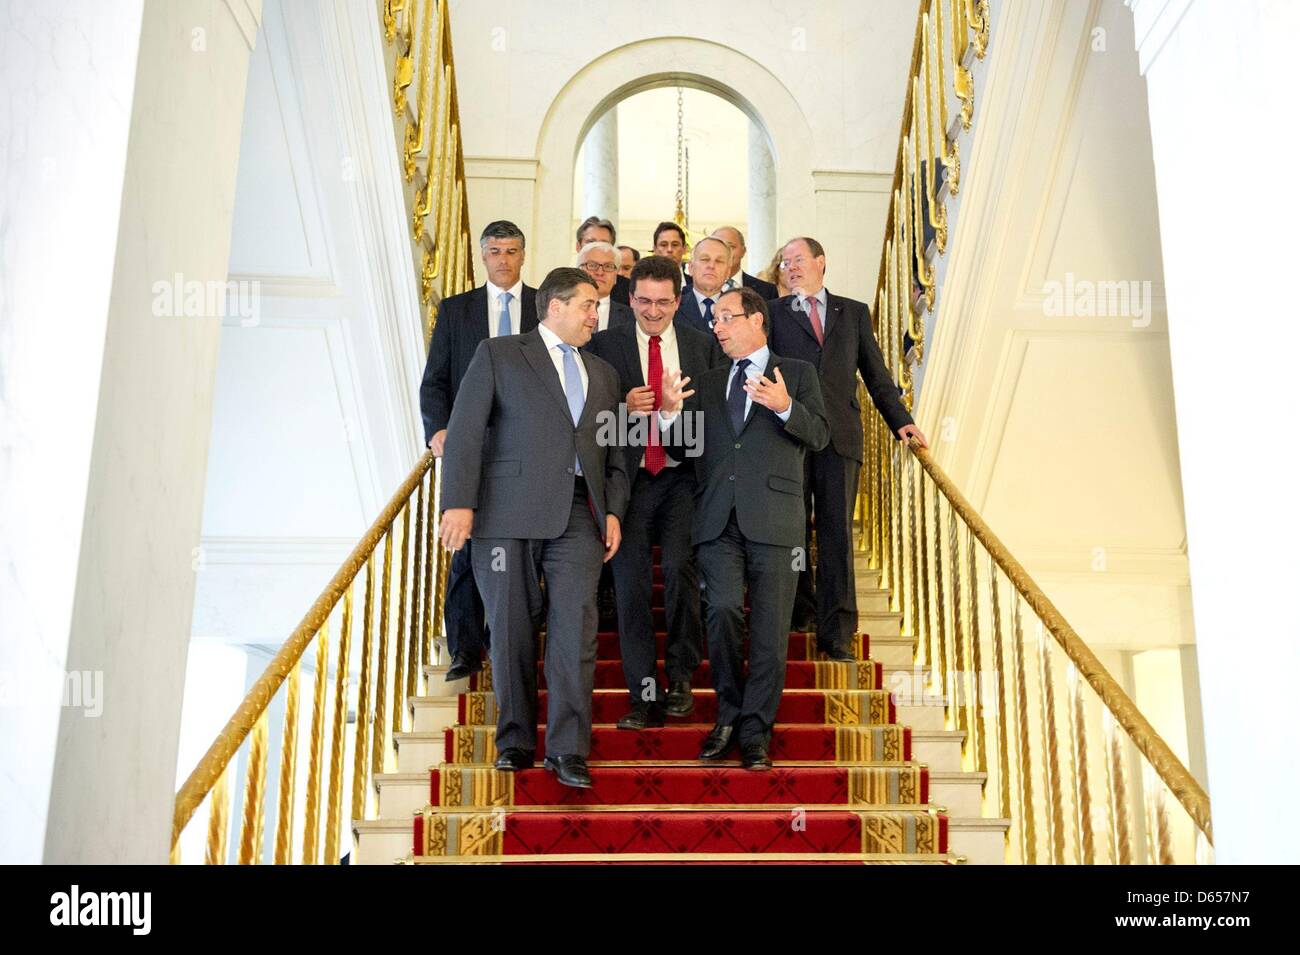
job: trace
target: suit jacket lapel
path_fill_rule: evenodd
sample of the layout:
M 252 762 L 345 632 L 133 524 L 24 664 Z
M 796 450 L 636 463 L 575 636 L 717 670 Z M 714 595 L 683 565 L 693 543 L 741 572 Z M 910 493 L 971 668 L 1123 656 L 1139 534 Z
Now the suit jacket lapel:
M 749 412 L 745 419 L 744 425 L 741 430 L 741 436 L 752 421 L 764 406 L 754 401 L 746 396 L 750 403 Z M 778 366 L 778 360 L 775 354 L 771 352 L 769 347 L 769 353 L 768 366 L 763 372 L 763 376 L 769 380 L 775 383 L 775 378 L 773 370 Z
M 472 324 L 477 326 L 479 334 L 473 343 L 475 348 L 478 342 L 491 337 L 491 330 L 488 303 L 488 293 L 486 285 L 475 288 L 469 307 Z
M 693 291 L 684 285 L 680 309 L 692 327 L 699 330 L 705 326 L 704 320 Z
M 639 344 L 637 338 L 635 325 L 619 327 L 622 340 L 622 358 L 625 364 L 625 372 L 630 370 L 631 374 L 626 377 L 637 382 L 642 386 L 646 385 L 645 377 L 642 373 L 639 352 Z M 621 335 L 621 329 L 627 328 L 632 334 Z
M 824 340 L 829 340 L 832 329 L 843 313 L 844 303 L 842 299 L 827 292 L 827 300 L 826 313 L 823 317 L 823 332 Z
M 817 337 L 813 330 L 809 316 L 806 312 L 796 307 L 797 298 L 793 294 L 784 300 L 781 306 L 794 320 L 797 325 L 816 343 Z
M 535 290 L 524 284 L 521 288 L 522 301 L 521 306 L 521 320 L 520 325 L 521 333 L 526 333 L 536 328 L 538 324 L 536 311 Z
M 546 389 L 563 410 L 567 419 L 571 420 L 571 413 L 566 395 L 562 387 L 545 343 L 539 331 L 534 330 L 522 337 L 520 347 L 528 363 L 539 378 Z

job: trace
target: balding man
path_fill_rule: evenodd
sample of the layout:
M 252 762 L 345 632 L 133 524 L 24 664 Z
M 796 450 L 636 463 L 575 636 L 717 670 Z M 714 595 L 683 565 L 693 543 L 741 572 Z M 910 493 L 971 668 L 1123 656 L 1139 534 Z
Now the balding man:
M 730 272 L 723 286 L 724 292 L 741 287 L 753 288 L 765 301 L 779 298 L 777 286 L 742 271 L 743 261 L 747 251 L 743 234 L 733 226 L 723 226 L 713 230 L 712 237 L 718 238 L 727 244 L 731 252 Z
M 692 282 L 683 292 L 675 321 L 711 335 L 713 327 L 713 309 L 723 290 L 723 284 L 730 273 L 730 248 L 722 239 L 707 237 L 697 242 L 692 252 L 690 263 Z
M 576 266 L 589 274 L 596 283 L 599 295 L 597 332 L 613 327 L 634 322 L 632 311 L 628 305 L 613 300 L 612 293 L 618 274 L 618 251 L 612 244 L 602 241 L 595 241 L 585 244 L 577 253 Z
M 859 373 L 879 413 L 899 439 L 917 438 L 924 448 L 924 435 L 916 428 L 883 361 L 866 304 L 827 292 L 824 283 L 826 259 L 823 247 L 814 238 L 796 237 L 783 246 L 780 267 L 793 294 L 771 302 L 772 347 L 780 354 L 806 361 L 817 368 L 830 432 L 830 443 L 806 457 L 804 491 L 808 515 L 814 515 L 818 546 L 815 579 L 807 564 L 801 573 L 791 628 L 806 631 L 815 620 L 818 647 L 832 660 L 856 660 L 850 648 L 858 623 L 851 524 L 863 452 L 863 436 L 857 391 Z

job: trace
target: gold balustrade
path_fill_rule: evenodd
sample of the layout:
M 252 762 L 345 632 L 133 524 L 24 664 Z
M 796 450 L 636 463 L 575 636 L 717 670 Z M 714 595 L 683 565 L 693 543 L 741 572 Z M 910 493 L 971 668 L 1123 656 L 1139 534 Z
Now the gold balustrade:
M 964 731 L 964 769 L 985 773 L 984 813 L 1011 819 L 1005 850 L 1008 861 L 1065 863 L 1205 861 L 1212 845 L 1209 801 L 1204 790 L 1106 669 L 925 449 L 896 441 L 860 388 L 866 460 L 859 489 L 857 550 L 879 574 L 906 633 L 916 638 L 915 662 L 925 692 L 943 696 L 949 728 Z M 957 195 L 961 174 L 960 137 L 975 122 L 975 64 L 990 49 L 989 5 L 979 0 L 922 0 L 919 9 L 875 297 L 874 322 L 883 357 L 910 408 L 914 398 L 913 369 L 925 351 L 925 311 L 934 309 L 940 289 L 937 264 L 950 245 L 947 199 Z
M 424 689 L 424 667 L 438 661 L 449 555 L 435 544 L 438 522 L 439 474 L 431 453 L 426 451 L 264 671 L 180 789 L 175 800 L 171 860 L 181 862 L 181 835 L 197 816 L 204 815 L 206 863 L 275 861 L 336 864 L 351 850 L 351 822 L 375 816 L 374 777 L 396 767 L 394 736 L 411 726 L 410 701 Z M 474 287 L 473 258 L 450 26 L 446 0 L 378 0 L 379 28 L 385 40 L 395 135 L 395 161 L 405 183 L 409 227 L 426 344 L 442 298 Z M 230 809 L 238 770 L 244 782 L 239 814 Z M 331 628 L 339 641 L 331 647 Z

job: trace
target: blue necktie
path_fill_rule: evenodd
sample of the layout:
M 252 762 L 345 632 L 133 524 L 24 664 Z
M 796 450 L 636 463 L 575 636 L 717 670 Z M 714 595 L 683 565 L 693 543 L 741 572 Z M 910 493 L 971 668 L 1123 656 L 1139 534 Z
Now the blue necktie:
M 710 330 L 713 326 L 713 312 L 712 314 L 713 299 L 707 297 L 703 299 L 704 311 L 703 316 L 705 323 Z
M 513 298 L 513 294 L 509 292 L 503 292 L 500 298 L 501 307 L 498 328 L 498 336 L 508 336 L 512 334 L 512 326 L 509 305 Z
M 727 404 L 733 426 L 734 432 L 739 435 L 744 426 L 746 401 L 748 397 L 743 387 L 747 377 L 745 371 L 751 363 L 749 359 L 740 359 L 736 364 L 736 368 L 727 397 Z
M 574 425 L 578 425 L 585 403 L 585 399 L 580 372 L 577 364 L 574 347 L 565 343 L 558 346 L 564 353 L 563 363 L 566 395 Z M 575 474 L 583 475 L 580 461 L 575 455 Z

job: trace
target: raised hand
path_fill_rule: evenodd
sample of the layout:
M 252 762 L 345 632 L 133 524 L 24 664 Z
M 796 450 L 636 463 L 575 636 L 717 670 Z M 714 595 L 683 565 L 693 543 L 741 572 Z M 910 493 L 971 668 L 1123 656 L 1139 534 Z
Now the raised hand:
M 694 389 L 685 389 L 692 379 L 688 376 L 683 377 L 680 370 L 669 371 L 665 370 L 661 385 L 662 399 L 660 411 L 664 414 L 672 414 L 679 410 L 683 402 L 695 393 Z
M 752 400 L 779 414 L 784 412 L 791 406 L 792 402 L 785 385 L 780 368 L 775 368 L 774 372 L 776 381 L 772 381 L 761 375 L 747 379 L 743 387 Z

